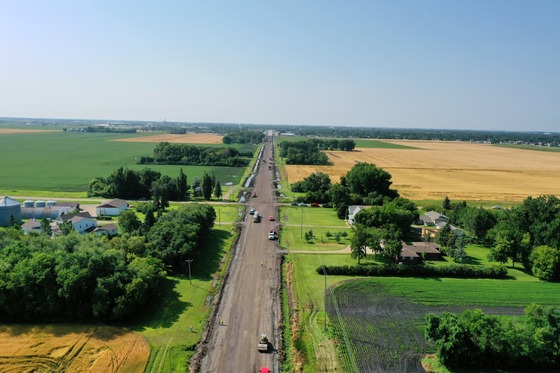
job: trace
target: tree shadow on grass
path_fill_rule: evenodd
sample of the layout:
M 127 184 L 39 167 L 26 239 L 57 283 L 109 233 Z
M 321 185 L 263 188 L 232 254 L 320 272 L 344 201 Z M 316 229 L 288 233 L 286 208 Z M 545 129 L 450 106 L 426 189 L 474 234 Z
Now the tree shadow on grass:
M 481 259 L 470 256 L 466 255 L 463 260 L 463 264 L 476 265 L 482 265 Z
M 191 307 L 191 303 L 179 300 L 180 294 L 175 288 L 180 281 L 168 277 L 165 279 L 161 288 L 161 296 L 153 300 L 145 309 L 141 310 L 137 316 L 128 320 L 127 326 L 136 331 L 143 331 L 147 328 L 169 328 L 177 321 L 186 308 Z
M 223 259 L 229 249 L 229 240 L 231 237 L 231 233 L 223 230 L 212 229 L 205 245 L 199 252 L 191 264 L 192 277 L 202 281 L 207 281 L 212 280 L 214 274 L 219 271 Z

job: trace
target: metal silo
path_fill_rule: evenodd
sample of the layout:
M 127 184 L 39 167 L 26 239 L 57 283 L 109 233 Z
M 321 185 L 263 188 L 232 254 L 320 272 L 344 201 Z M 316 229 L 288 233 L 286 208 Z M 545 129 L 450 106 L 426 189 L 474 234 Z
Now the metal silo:
M 35 203 L 35 207 L 38 208 L 44 208 L 46 206 L 46 202 L 43 200 L 37 200 Z
M 17 223 L 21 223 L 21 204 L 16 200 L 9 197 L 5 196 L 0 199 L 0 226 L 10 226 L 15 220 Z
M 34 206 L 34 201 L 32 200 L 25 200 L 24 203 L 24 207 L 27 208 L 33 208 Z

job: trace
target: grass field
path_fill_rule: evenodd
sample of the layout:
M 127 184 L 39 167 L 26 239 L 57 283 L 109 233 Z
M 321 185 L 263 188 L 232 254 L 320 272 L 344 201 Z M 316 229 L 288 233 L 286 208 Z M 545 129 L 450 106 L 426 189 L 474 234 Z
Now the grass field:
M 302 214 L 303 216 L 303 225 L 310 225 L 320 227 L 333 227 L 348 228 L 348 227 L 344 220 L 338 218 L 334 209 L 318 207 L 319 208 L 292 206 L 282 206 L 279 212 L 279 222 L 287 224 L 295 224 L 300 225 L 302 222 Z
M 414 149 L 372 148 L 357 148 L 354 152 L 326 151 L 332 166 L 286 166 L 287 176 L 290 183 L 303 179 L 311 173 L 321 171 L 330 175 L 335 182 L 358 162 L 368 162 L 373 163 L 391 173 L 394 186 L 402 196 L 416 201 L 423 200 L 442 200 L 446 195 L 453 200 L 509 202 L 518 202 L 529 196 L 548 195 L 560 195 L 560 152 L 542 152 L 483 144 L 456 142 L 422 141 L 390 141 L 394 144 L 414 147 Z
M 288 248 L 295 251 L 322 251 L 333 251 L 345 249 L 350 244 L 350 238 L 352 234 L 351 230 L 347 228 L 338 229 L 317 227 L 302 227 L 304 228 L 293 226 L 283 226 L 281 230 L 280 239 L 280 246 Z M 346 232 L 348 237 L 340 239 L 340 242 L 336 242 L 334 238 L 325 237 L 327 232 L 331 232 L 333 234 L 337 232 L 341 233 Z M 305 233 L 311 230 L 313 231 L 313 239 L 306 241 L 304 238 Z
M 144 337 L 122 328 L 107 326 L 81 325 L 5 325 L 0 327 L 0 372 L 72 372 L 79 373 L 87 371 L 113 373 L 119 372 L 132 373 L 144 371 L 150 355 L 150 349 Z
M 0 183 L 0 191 L 10 195 L 33 195 L 30 191 L 69 193 L 61 196 L 84 197 L 90 181 L 99 176 L 106 177 L 120 166 L 138 170 L 147 166 L 136 164 L 136 158 L 153 153 L 154 144 L 141 142 L 124 142 L 112 141 L 131 137 L 131 134 L 85 133 L 51 131 L 40 133 L 27 133 L 0 134 L 0 157 L 3 161 L 3 177 Z M 182 166 L 150 166 L 149 167 L 175 178 L 182 167 L 191 184 L 195 177 L 201 178 L 204 171 L 212 171 L 223 186 L 228 182 L 238 184 L 245 169 L 227 167 Z M 240 146 L 240 149 L 251 150 L 256 147 Z

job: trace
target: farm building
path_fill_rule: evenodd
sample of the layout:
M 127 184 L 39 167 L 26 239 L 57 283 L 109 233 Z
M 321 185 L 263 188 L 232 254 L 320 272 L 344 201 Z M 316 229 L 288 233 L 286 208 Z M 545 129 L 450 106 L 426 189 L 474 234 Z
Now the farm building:
M 79 233 L 88 233 L 94 230 L 97 226 L 97 221 L 87 212 L 81 212 L 83 213 L 71 214 L 64 214 L 58 217 L 56 221 L 58 225 L 62 224 L 63 222 L 70 221 L 72 222 L 73 229 Z
M 33 219 L 26 222 L 22 225 L 22 229 L 25 234 L 34 233 L 40 234 L 41 232 L 41 222 Z
M 348 223 L 350 224 L 354 224 L 354 219 L 357 214 L 361 211 L 367 207 L 368 206 L 354 205 L 350 205 L 352 206 L 348 206 Z
M 437 260 L 441 259 L 442 255 L 440 248 L 437 244 L 430 242 L 412 242 L 410 245 L 403 242 L 401 252 L 398 258 L 397 258 L 399 262 L 414 264 L 418 264 L 424 260 Z
M 0 226 L 11 226 L 14 222 L 21 223 L 21 204 L 16 200 L 7 196 L 5 196 L 0 199 Z
M 128 208 L 128 202 L 124 200 L 120 199 L 114 199 L 104 203 L 96 207 L 97 216 L 117 216 Z

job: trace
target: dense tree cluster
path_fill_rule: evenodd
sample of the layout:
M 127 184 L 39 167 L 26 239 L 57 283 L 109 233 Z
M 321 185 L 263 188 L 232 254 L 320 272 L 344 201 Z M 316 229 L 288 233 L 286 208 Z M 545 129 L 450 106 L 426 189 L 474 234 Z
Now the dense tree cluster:
M 510 367 L 529 367 L 536 370 L 540 368 L 560 368 L 560 316 L 554 308 L 535 305 L 531 305 L 525 309 L 526 318 L 507 319 L 486 315 L 479 309 L 465 311 L 459 315 L 445 312 L 440 315 L 431 314 L 427 316 L 426 338 L 434 341 L 436 347 L 439 360 L 447 366 L 464 368 L 469 366 L 482 368 L 495 367 L 503 368 Z
M 329 197 L 328 192 L 331 186 L 331 181 L 329 175 L 322 172 L 317 172 L 311 174 L 303 180 L 293 183 L 291 186 L 292 191 L 295 192 L 306 193 L 305 200 L 320 203 L 324 203 L 329 202 Z
M 72 234 L 51 239 L 45 236 L 25 235 L 12 228 L 0 229 L 0 262 L 2 266 L 0 273 L 0 321 L 98 320 L 121 320 L 134 314 L 158 295 L 159 288 L 165 276 L 162 261 L 149 256 L 141 257 L 130 253 L 127 249 L 115 247 L 107 238 L 96 235 L 83 235 Z M 128 247 L 127 242 L 122 242 L 124 247 Z
M 280 143 L 280 156 L 285 159 L 286 164 L 313 165 L 328 165 L 328 157 L 320 151 L 316 140 L 307 140 L 305 141 L 286 141 Z
M 188 196 L 188 190 L 187 177 L 181 168 L 178 176 L 175 180 L 166 175 L 162 176 L 160 172 L 147 168 L 139 171 L 131 170 L 127 168 L 120 167 L 106 178 L 102 177 L 97 177 L 90 182 L 88 190 L 88 196 L 93 197 L 98 196 L 108 198 L 137 199 L 147 199 L 154 198 L 159 206 L 167 207 L 169 200 L 185 200 Z
M 175 144 L 171 144 L 167 142 L 160 142 L 154 149 L 153 157 L 148 157 L 144 156 L 140 157 L 139 164 L 155 164 L 178 165 L 224 166 L 229 167 L 244 167 L 248 165 L 253 154 L 250 152 L 242 152 L 232 147 L 194 146 L 196 145 Z
M 151 255 L 162 260 L 166 265 L 171 267 L 175 271 L 179 271 L 184 264 L 186 259 L 192 258 L 200 249 L 214 224 L 216 217 L 215 211 L 213 207 L 205 204 L 188 204 L 180 209 L 171 211 L 159 218 L 147 234 L 147 238 L 151 245 L 149 252 Z
M 470 240 L 490 248 L 489 259 L 497 262 L 504 263 L 511 259 L 514 268 L 516 263 L 520 263 L 538 278 L 547 281 L 560 281 L 560 200 L 555 196 L 527 197 L 521 206 L 503 210 L 492 210 L 469 207 L 465 202 L 453 203 L 448 198 L 444 199 L 442 212 L 450 218 L 450 222 L 465 229 L 469 236 L 459 236 L 453 233 L 448 225 L 444 226 L 438 233 L 437 242 L 452 253 L 465 245 Z
M 225 134 L 222 140 L 224 144 L 257 144 L 262 142 L 265 136 L 263 131 L 243 130 L 237 131 L 232 131 Z

